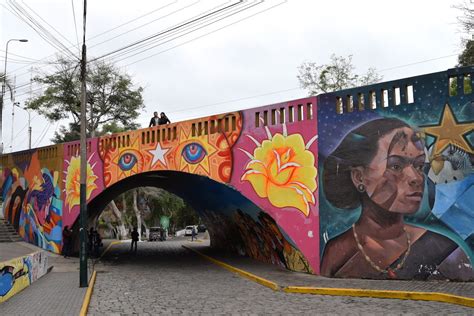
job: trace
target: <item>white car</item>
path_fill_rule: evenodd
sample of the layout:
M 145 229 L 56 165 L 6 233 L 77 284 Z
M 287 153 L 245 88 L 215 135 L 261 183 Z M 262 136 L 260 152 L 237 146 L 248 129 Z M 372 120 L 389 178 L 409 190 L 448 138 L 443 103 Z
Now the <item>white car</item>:
M 185 231 L 185 236 L 192 236 L 192 230 L 195 229 L 195 233 L 197 234 L 197 226 L 195 225 L 189 225 L 191 226 L 186 226 Z

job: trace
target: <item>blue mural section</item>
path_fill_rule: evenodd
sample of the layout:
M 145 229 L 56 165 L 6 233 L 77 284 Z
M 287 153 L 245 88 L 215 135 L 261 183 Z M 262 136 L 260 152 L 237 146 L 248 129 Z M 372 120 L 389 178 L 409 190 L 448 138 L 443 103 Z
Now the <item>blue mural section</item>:
M 474 132 L 474 98 L 472 78 L 474 70 L 471 66 L 432 74 L 320 95 L 318 99 L 320 212 L 320 228 L 321 274 L 333 277 L 470 280 L 474 279 L 472 266 L 474 255 Z

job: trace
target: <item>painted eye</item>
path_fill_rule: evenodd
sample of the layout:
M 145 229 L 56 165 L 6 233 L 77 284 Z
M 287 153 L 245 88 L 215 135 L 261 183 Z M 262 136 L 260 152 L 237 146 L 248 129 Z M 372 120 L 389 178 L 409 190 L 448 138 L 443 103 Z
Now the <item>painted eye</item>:
M 190 164 L 196 164 L 202 161 L 207 154 L 205 150 L 200 144 L 196 143 L 190 143 L 185 146 L 182 150 L 182 155 L 186 162 Z
M 137 162 L 137 157 L 134 155 L 130 153 L 124 153 L 119 159 L 118 164 L 120 168 L 124 171 L 126 171 L 130 170 L 134 167 Z

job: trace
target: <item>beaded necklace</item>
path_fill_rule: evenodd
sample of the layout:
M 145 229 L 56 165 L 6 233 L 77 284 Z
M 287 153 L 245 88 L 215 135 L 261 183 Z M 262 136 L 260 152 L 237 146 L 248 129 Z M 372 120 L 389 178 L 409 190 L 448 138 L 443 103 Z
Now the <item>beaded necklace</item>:
M 355 229 L 355 222 L 352 226 L 353 234 L 358 248 L 364 257 L 367 262 L 376 270 L 381 273 L 389 275 L 387 276 L 392 279 L 396 278 L 396 271 L 400 270 L 403 266 L 410 252 L 411 248 L 411 242 L 410 237 L 404 226 L 402 231 L 404 231 L 407 239 L 407 249 L 402 259 L 396 266 L 394 269 L 389 268 L 383 269 L 376 264 L 371 259 L 364 250 L 363 247 L 359 241 L 359 239 Z

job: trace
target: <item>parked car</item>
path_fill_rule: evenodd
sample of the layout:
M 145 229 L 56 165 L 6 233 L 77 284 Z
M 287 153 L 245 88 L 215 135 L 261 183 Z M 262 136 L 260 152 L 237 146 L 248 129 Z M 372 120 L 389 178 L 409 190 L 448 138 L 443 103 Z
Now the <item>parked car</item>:
M 192 235 L 192 231 L 194 227 L 196 233 L 198 232 L 197 230 L 197 226 L 195 225 L 188 225 L 190 226 L 186 226 L 185 231 L 185 236 L 190 236 Z
M 164 239 L 165 231 L 160 227 L 151 227 L 149 233 L 149 241 L 154 241 L 159 240 L 163 241 Z
M 201 225 L 198 225 L 197 231 L 200 232 L 204 232 L 208 229 L 207 228 L 204 224 L 199 224 Z

